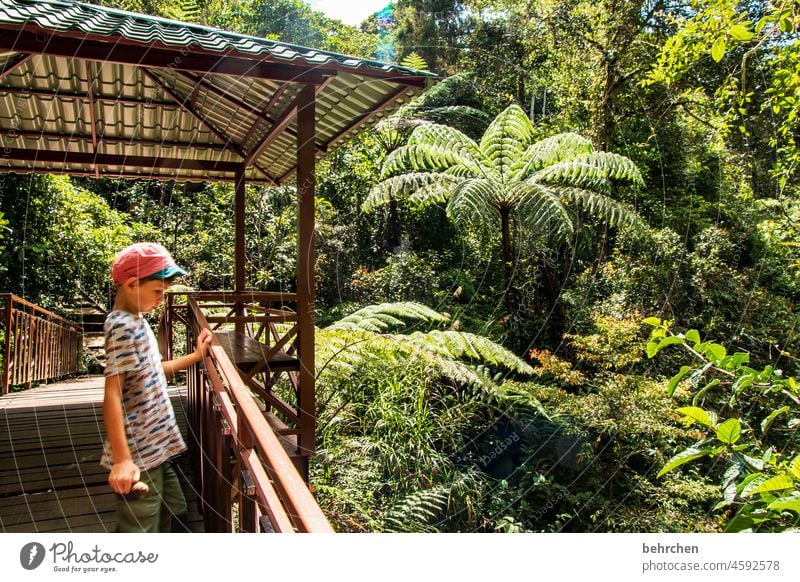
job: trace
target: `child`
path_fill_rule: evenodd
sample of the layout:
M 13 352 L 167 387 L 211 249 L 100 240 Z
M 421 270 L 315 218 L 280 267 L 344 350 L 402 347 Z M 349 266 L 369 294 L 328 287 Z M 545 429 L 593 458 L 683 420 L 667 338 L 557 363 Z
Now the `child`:
M 101 464 L 110 470 L 109 484 L 118 495 L 117 510 L 117 532 L 170 532 L 172 517 L 186 514 L 186 502 L 170 459 L 186 450 L 167 392 L 167 376 L 203 359 L 211 339 L 210 331 L 202 330 L 193 353 L 174 360 L 162 362 L 156 339 L 148 323 L 140 314 L 154 310 L 162 301 L 165 290 L 174 278 L 188 274 L 177 266 L 167 250 L 157 243 L 137 243 L 122 250 L 113 261 L 111 272 L 113 282 L 117 289 L 113 310 L 108 314 L 104 326 L 107 359 L 103 411 L 107 439 Z M 139 480 L 147 486 L 149 493 L 137 499 L 124 497 Z

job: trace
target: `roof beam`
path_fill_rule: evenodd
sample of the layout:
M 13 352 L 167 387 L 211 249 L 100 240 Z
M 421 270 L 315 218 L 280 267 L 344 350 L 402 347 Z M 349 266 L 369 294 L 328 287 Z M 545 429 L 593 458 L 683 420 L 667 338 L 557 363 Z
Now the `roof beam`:
M 12 60 L 6 63 L 0 70 L 0 78 L 4 77 L 15 69 L 23 64 L 29 60 L 34 55 L 27 53 L 22 53 Z
M 98 144 L 122 144 L 128 146 L 134 146 L 138 145 L 160 147 L 192 148 L 197 151 L 205 151 L 224 152 L 228 148 L 223 144 L 206 144 L 195 141 L 188 142 L 138 138 L 130 136 L 117 136 L 99 135 L 97 138 Z M 93 136 L 87 134 L 65 134 L 53 132 L 26 130 L 17 129 L 13 132 L 15 136 L 56 140 L 60 139 L 77 142 L 90 142 Z
M 93 151 L 96 156 L 98 141 L 97 137 L 96 118 L 94 105 L 95 103 L 93 94 L 94 76 L 92 69 L 92 62 L 86 61 L 87 82 L 88 88 L 87 94 L 88 102 L 88 106 L 90 114 L 91 136 Z M 95 170 L 96 178 L 100 177 L 98 165 L 95 163 Z
M 297 115 L 299 104 L 303 103 L 303 94 L 306 88 L 303 88 L 288 107 L 274 123 L 267 133 L 262 139 L 248 155 L 245 159 L 245 167 L 252 165 L 265 150 L 284 130 L 288 131 L 288 127 Z M 328 77 L 323 84 L 314 88 L 314 92 L 315 98 L 333 79 L 333 77 Z M 318 151 L 325 151 L 318 148 L 314 147 Z M 294 136 L 298 137 L 295 131 Z
M 20 87 L 6 87 L 0 86 L 0 93 L 40 96 L 58 99 L 88 100 L 87 94 L 83 94 L 57 91 L 51 91 L 40 89 L 32 89 Z M 131 98 L 120 96 L 107 96 L 94 94 L 94 99 L 96 103 L 107 102 L 115 104 L 122 104 L 141 105 L 155 107 L 171 107 L 180 108 L 180 104 L 173 101 L 168 101 L 152 100 Z
M 290 83 L 283 83 L 272 95 L 263 109 L 263 115 L 266 117 L 285 91 L 290 87 Z M 258 124 L 253 124 L 246 135 L 242 142 L 244 144 L 249 143 L 250 139 L 258 127 Z M 275 122 L 272 118 L 270 122 Z
M 185 47 L 159 48 L 151 45 L 119 43 L 116 37 L 109 37 L 109 41 L 99 41 L 83 35 L 78 42 L 67 35 L 46 32 L 38 30 L 21 29 L 3 30 L 4 34 L 0 34 L 0 50 L 17 51 L 34 54 L 44 54 L 66 58 L 124 64 L 140 67 L 209 73 L 304 83 L 318 85 L 324 82 L 324 72 L 311 64 L 301 68 L 296 61 L 290 64 L 261 61 L 219 53 L 212 55 L 204 54 Z
M 273 124 L 269 130 L 261 140 L 246 157 L 244 165 L 247 167 L 253 165 L 258 158 L 283 132 L 293 121 L 297 113 L 297 108 L 298 104 L 301 100 L 299 94 L 290 104 Z
M 320 151 L 327 152 L 335 143 L 356 132 L 360 126 L 364 124 L 371 119 L 370 115 L 371 111 L 366 111 L 355 124 L 338 134 L 322 145 L 317 147 Z M 374 109 L 382 109 L 389 106 L 402 97 L 408 90 L 408 88 L 401 86 L 377 105 Z M 277 178 L 277 183 L 282 184 L 284 180 L 292 175 L 296 172 L 296 166 L 293 166 L 283 174 Z
M 237 143 L 220 131 L 188 103 L 186 98 L 182 98 L 176 91 L 171 88 L 162 80 L 156 75 L 146 68 L 142 67 L 142 72 L 152 80 L 166 92 L 184 109 L 193 116 L 201 123 L 210 129 L 210 131 L 226 144 L 230 144 L 230 147 L 244 160 L 246 156 Z M 269 180 L 274 179 L 264 170 L 258 166 L 254 166 Z
M 167 181 L 199 183 L 213 181 L 221 181 L 230 182 L 234 181 L 234 174 L 213 175 L 205 174 L 199 177 L 164 174 L 154 172 L 145 174 L 132 172 L 129 168 L 118 171 L 101 173 L 101 178 Z M 30 168 L 10 166 L 1 166 L 4 171 L 26 174 L 61 174 L 68 175 L 94 177 L 94 172 L 90 170 L 69 169 L 49 167 L 45 168 L 38 167 Z M 263 179 L 253 178 L 248 178 L 248 183 L 262 185 L 275 186 L 274 182 Z
M 170 158 L 108 154 L 46 150 L 31 150 L 16 148 L 4 148 L 3 153 L 8 159 L 37 162 L 91 165 L 134 167 L 140 168 L 200 170 L 232 173 L 241 166 L 241 162 L 205 160 L 196 160 L 180 158 Z
M 239 99 L 209 82 L 189 72 L 181 72 L 182 75 L 210 91 L 219 97 L 228 101 L 238 107 L 245 110 L 259 118 L 272 124 L 276 121 L 266 113 L 271 107 L 269 103 L 264 112 L 253 106 Z M 254 124 L 249 131 L 243 143 L 246 143 L 257 124 Z M 295 131 L 287 128 L 286 132 L 296 138 L 297 134 Z M 285 83 L 275 92 L 277 93 L 289 85 Z M 319 87 L 324 87 L 327 83 L 325 83 Z M 272 103 L 272 98 L 269 102 Z
M 321 147 L 326 151 L 334 144 L 347 135 L 357 131 L 359 127 L 371 119 L 377 123 L 378 119 L 374 119 L 371 115 L 372 111 L 366 111 L 357 122 L 339 134 L 336 135 L 323 145 Z M 404 96 L 409 89 L 406 87 L 400 87 L 375 106 L 373 110 L 383 110 Z M 387 116 L 394 112 L 385 112 Z

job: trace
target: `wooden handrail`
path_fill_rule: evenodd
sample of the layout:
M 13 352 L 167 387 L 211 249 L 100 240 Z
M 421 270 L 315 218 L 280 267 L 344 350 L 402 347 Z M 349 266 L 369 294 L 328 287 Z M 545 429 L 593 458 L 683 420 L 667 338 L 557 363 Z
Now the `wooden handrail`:
M 44 381 L 73 374 L 79 370 L 80 356 L 82 349 L 82 331 L 78 325 L 60 316 L 12 294 L 0 294 L 5 304 L 2 320 L 0 322 L 5 331 L 1 393 L 7 394 L 11 386 L 23 385 L 29 388 L 33 382 Z
M 6 298 L 7 302 L 10 299 L 12 303 L 16 303 L 24 306 L 32 310 L 37 314 L 48 317 L 68 327 L 80 330 L 80 326 L 75 323 L 41 307 L 13 294 L 0 294 L 0 297 Z
M 255 483 L 255 497 L 260 508 L 269 518 L 274 531 L 285 531 L 289 522 L 294 532 L 333 532 L 332 528 L 294 465 L 244 383 L 237 368 L 229 358 L 218 338 L 214 334 L 194 295 L 187 293 L 187 304 L 199 331 L 205 328 L 212 332 L 212 342 L 205 361 L 205 381 L 210 382 L 210 389 L 215 396 L 213 405 L 217 408 L 218 422 L 223 420 L 228 429 L 226 435 L 206 425 L 200 434 L 203 439 L 203 456 L 207 455 L 206 449 L 217 449 L 220 445 L 219 439 L 230 439 L 230 445 L 237 463 Z M 230 488 L 228 492 L 208 491 L 208 506 L 215 510 L 214 502 L 230 503 Z M 286 299 L 286 294 L 262 294 L 271 300 Z M 198 413 L 198 417 L 208 419 L 209 409 Z M 215 298 L 215 293 L 204 293 L 203 298 Z M 203 394 L 199 394 L 193 399 L 199 401 Z M 230 527 L 223 519 L 224 527 Z M 248 513 L 241 509 L 240 515 Z M 218 472 L 223 468 L 215 467 Z
M 230 291 L 168 291 L 173 295 L 180 295 L 191 296 L 198 300 L 213 300 L 244 301 L 249 299 L 253 301 L 276 302 L 280 301 L 287 302 L 297 301 L 298 297 L 297 293 L 270 292 L 254 291 L 247 291 L 237 292 L 232 290 Z

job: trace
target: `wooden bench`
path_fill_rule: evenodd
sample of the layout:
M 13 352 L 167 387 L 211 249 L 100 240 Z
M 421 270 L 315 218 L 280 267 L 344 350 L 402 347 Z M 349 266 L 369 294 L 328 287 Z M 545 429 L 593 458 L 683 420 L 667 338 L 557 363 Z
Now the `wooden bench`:
M 228 331 L 215 333 L 227 355 L 242 372 L 247 373 L 264 360 L 271 347 L 240 332 Z M 266 364 L 268 371 L 275 372 L 296 371 L 300 369 L 300 362 L 298 358 L 289 355 L 283 351 L 278 351 Z

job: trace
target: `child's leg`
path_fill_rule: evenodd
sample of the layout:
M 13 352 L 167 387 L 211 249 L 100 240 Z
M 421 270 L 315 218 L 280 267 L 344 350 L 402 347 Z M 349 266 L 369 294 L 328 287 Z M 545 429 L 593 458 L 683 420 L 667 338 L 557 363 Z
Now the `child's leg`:
M 163 533 L 170 533 L 173 518 L 184 518 L 187 511 L 187 504 L 179 481 L 177 475 L 171 462 L 166 462 L 161 466 L 163 469 L 163 488 L 159 490 L 162 502 L 159 531 Z
M 117 525 L 117 531 L 123 533 L 158 533 L 161 511 L 162 500 L 158 492 L 164 488 L 162 467 L 157 467 L 147 471 L 141 471 L 140 480 L 149 487 L 149 493 L 138 499 L 128 499 L 122 496 L 117 496 L 117 509 L 116 513 Z

